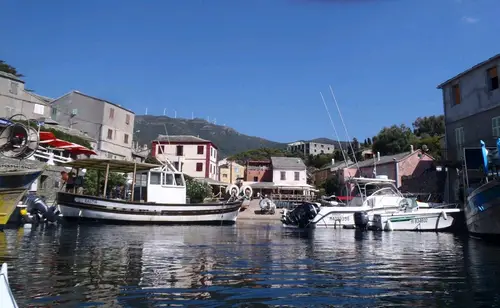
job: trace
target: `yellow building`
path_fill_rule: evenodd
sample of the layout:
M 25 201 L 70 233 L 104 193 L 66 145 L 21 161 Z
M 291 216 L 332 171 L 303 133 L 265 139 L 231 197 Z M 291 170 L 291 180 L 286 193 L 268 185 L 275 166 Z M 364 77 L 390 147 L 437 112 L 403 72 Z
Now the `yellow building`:
M 237 163 L 232 161 L 223 160 L 219 162 L 219 181 L 222 182 L 226 183 L 231 184 L 235 183 L 238 178 L 243 178 L 245 174 L 245 167 Z

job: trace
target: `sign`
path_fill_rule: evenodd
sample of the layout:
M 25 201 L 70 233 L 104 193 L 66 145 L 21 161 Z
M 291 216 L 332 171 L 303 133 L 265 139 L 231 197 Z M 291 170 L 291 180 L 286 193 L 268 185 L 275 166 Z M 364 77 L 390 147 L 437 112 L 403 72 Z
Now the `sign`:
M 424 218 L 426 217 L 422 218 L 415 218 L 411 219 L 410 223 L 415 224 L 427 223 L 428 222 L 428 218 Z
M 96 205 L 98 204 L 98 200 L 91 199 L 85 198 L 76 197 L 75 200 L 75 202 L 79 202 L 80 203 Z

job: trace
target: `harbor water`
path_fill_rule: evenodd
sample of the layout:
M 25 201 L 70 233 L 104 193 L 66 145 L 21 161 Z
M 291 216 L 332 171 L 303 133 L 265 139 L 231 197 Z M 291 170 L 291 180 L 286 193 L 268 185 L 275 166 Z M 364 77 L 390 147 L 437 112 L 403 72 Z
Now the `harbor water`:
M 328 229 L 309 231 L 287 230 L 274 223 L 239 222 L 234 226 L 126 226 L 91 224 L 54 226 L 32 229 L 7 230 L 0 234 L 0 262 L 8 262 L 11 287 L 20 307 L 160 307 L 171 306 L 226 307 L 258 307 L 275 306 L 308 307 L 320 306 L 353 307 L 500 307 L 500 247 L 462 236 L 442 233 L 382 232 L 362 232 L 351 230 Z

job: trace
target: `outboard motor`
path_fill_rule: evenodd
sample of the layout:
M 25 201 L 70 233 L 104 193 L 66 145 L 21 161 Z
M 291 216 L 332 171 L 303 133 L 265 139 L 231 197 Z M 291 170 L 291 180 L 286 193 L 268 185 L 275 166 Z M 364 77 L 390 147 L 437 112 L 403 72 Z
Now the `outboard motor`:
M 319 207 L 315 204 L 307 202 L 305 202 L 298 206 L 292 211 L 286 213 L 286 216 L 282 218 L 282 222 L 287 225 L 296 226 L 300 228 L 304 228 L 308 226 L 311 220 L 316 216 L 319 211 Z
M 39 222 L 40 220 L 52 222 L 56 222 L 59 215 L 59 211 L 57 210 L 56 206 L 47 206 L 45 201 L 40 197 L 36 195 L 32 194 L 28 194 L 25 199 L 24 203 L 26 204 L 26 208 L 27 212 L 31 215 L 29 218 L 25 218 L 26 220 L 30 220 L 33 222 Z
M 369 222 L 369 217 L 367 212 L 358 212 L 354 213 L 354 218 L 355 226 L 360 229 L 362 230 L 366 230 Z

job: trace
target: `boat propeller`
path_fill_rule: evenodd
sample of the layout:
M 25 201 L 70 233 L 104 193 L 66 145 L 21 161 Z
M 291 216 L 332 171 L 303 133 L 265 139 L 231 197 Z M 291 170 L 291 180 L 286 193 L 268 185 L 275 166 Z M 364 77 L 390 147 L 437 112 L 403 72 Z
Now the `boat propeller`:
M 0 118 L 0 154 L 6 157 L 22 160 L 31 157 L 37 149 L 39 144 L 39 132 L 34 128 L 29 125 L 30 121 L 22 114 L 18 114 L 6 119 Z M 14 120 L 15 117 L 22 117 L 27 120 Z

